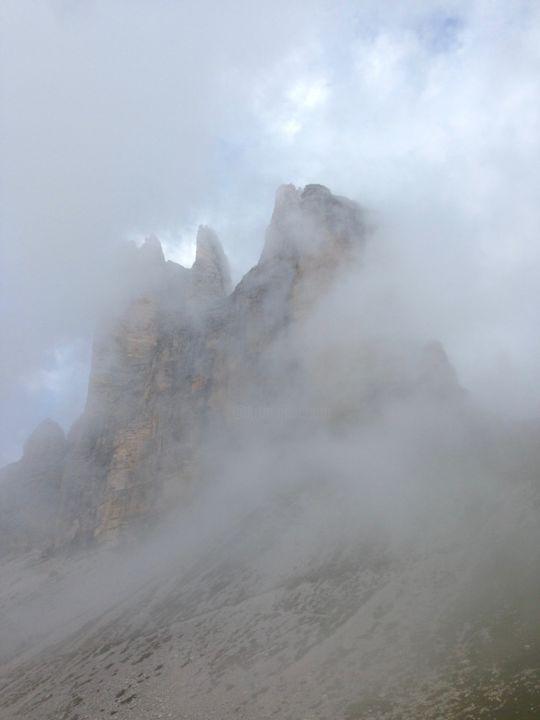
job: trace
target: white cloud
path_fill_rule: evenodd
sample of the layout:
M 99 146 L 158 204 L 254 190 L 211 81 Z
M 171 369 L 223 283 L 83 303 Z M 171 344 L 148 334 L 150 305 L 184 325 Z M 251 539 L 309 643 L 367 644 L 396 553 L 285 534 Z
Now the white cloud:
M 194 250 L 187 237 L 202 216 L 217 227 L 238 275 L 257 257 L 275 186 L 283 182 L 321 182 L 368 205 L 381 224 L 378 253 L 387 254 L 387 280 L 400 288 L 411 319 L 421 332 L 437 334 L 448 346 L 466 383 L 486 399 L 528 414 L 540 411 L 539 353 L 534 308 L 539 305 L 540 159 L 540 7 L 531 0 L 509 3 L 499 0 L 332 3 L 308 1 L 161 3 L 139 0 L 135 3 L 6 1 L 1 8 L 2 116 L 0 138 L 3 166 L 0 179 L 3 286 L 1 291 L 3 352 L 0 379 L 4 403 L 3 436 L 22 436 L 36 416 L 22 390 L 22 379 L 44 367 L 46 355 L 70 338 L 90 335 L 95 316 L 108 298 L 103 272 L 111 246 L 131 232 L 163 236 L 169 257 L 186 258 Z

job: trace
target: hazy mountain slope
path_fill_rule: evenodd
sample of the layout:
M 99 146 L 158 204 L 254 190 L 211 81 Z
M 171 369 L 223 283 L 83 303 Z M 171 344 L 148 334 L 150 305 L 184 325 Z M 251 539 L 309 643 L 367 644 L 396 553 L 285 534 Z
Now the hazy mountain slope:
M 191 271 L 165 262 L 158 242 L 151 239 L 133 255 L 134 280 L 130 292 L 96 337 L 86 409 L 67 436 L 49 421 L 29 440 L 22 461 L 1 471 L 0 712 L 1 719 L 190 718 L 362 719 L 367 718 L 534 718 L 539 712 L 540 489 L 538 427 L 498 423 L 479 414 L 462 388 L 442 347 L 378 322 L 380 307 L 358 307 L 357 287 L 366 280 L 366 229 L 358 206 L 318 185 L 299 190 L 287 185 L 279 190 L 260 261 L 229 295 L 227 262 L 211 230 L 200 229 L 197 259 Z
M 327 486 L 298 488 L 294 496 L 270 497 L 263 508 L 248 512 L 233 529 L 227 529 L 196 557 L 174 559 L 174 552 L 151 569 L 145 564 L 164 540 L 141 554 L 137 575 L 126 551 L 101 556 L 94 582 L 120 583 L 119 597 L 109 597 L 107 609 L 80 611 L 80 629 L 72 633 L 56 619 L 64 638 L 57 643 L 6 662 L 2 672 L 2 718 L 57 718 L 131 717 L 234 718 L 238 717 L 389 718 L 534 717 L 540 706 L 540 632 L 536 601 L 540 588 L 538 555 L 530 552 L 539 539 L 538 507 L 527 501 L 535 491 L 529 487 L 499 491 L 498 502 L 478 514 L 478 522 L 458 521 L 451 534 L 436 532 L 423 522 L 399 547 L 384 533 L 352 526 L 349 511 Z M 63 583 L 73 588 L 81 574 L 87 577 L 94 558 L 84 558 L 48 560 L 36 587 L 42 608 Z M 316 531 L 322 503 L 330 529 Z M 342 531 L 335 529 L 341 517 Z
M 360 209 L 353 202 L 333 196 L 328 189 L 314 184 L 301 191 L 287 185 L 279 190 L 261 261 L 245 277 L 230 296 L 228 264 L 216 235 L 208 228 L 199 228 L 196 261 L 190 270 L 165 260 L 158 240 L 150 237 L 140 249 L 125 256 L 123 301 L 111 310 L 96 334 L 85 411 L 70 430 L 53 478 L 45 478 L 42 486 L 58 496 L 53 503 L 56 513 L 44 522 L 49 536 L 37 531 L 32 543 L 32 520 L 19 517 L 20 537 L 12 530 L 0 547 L 0 553 L 18 542 L 20 548 L 93 542 L 113 537 L 127 526 L 150 523 L 173 505 L 181 504 L 205 482 L 210 445 L 216 445 L 216 436 L 224 434 L 239 404 L 256 404 L 285 391 L 291 359 L 269 349 L 278 338 L 285 336 L 292 320 L 323 295 L 324 289 L 331 284 L 337 269 L 363 248 L 365 236 Z M 12 483 L 22 489 L 30 482 L 25 457 L 21 462 L 0 474 L 0 510 L 9 515 L 11 499 L 3 494 L 5 473 L 15 475 Z M 45 452 L 42 459 L 34 453 L 35 466 L 51 464 Z

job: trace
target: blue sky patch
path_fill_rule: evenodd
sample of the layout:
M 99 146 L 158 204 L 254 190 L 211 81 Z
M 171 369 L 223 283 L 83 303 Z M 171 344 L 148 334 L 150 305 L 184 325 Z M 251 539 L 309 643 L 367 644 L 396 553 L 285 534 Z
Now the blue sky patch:
M 456 50 L 460 43 L 460 37 L 463 31 L 465 24 L 461 17 L 454 15 L 449 15 L 438 13 L 434 13 L 424 18 L 420 26 L 418 33 L 423 44 L 427 46 L 432 53 L 447 53 Z

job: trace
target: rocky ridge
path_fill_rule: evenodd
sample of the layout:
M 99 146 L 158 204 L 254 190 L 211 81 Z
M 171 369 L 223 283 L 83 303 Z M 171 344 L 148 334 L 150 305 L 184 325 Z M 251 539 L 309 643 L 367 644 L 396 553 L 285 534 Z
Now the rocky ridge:
M 230 275 L 227 260 L 216 234 L 209 227 L 199 227 L 195 262 L 190 270 L 165 260 L 159 240 L 150 236 L 138 251 L 136 261 L 138 276 L 130 301 L 101 326 L 95 338 L 86 407 L 51 460 L 46 446 L 41 459 L 39 449 L 25 450 L 22 460 L 2 471 L 6 479 L 0 486 L 17 485 L 18 490 L 35 481 L 40 464 L 45 474 L 40 485 L 52 498 L 43 531 L 35 534 L 20 512 L 20 533 L 9 530 L 2 548 L 66 544 L 114 536 L 123 526 L 147 519 L 189 496 L 202 477 L 201 457 L 209 424 L 227 423 L 227 415 L 243 401 L 242 392 L 257 382 L 269 384 L 263 367 L 265 350 L 314 300 L 313 287 L 319 295 L 337 268 L 362 247 L 365 237 L 361 211 L 353 202 L 335 196 L 325 187 L 311 184 L 302 190 L 287 185 L 279 189 L 261 260 L 230 294 Z M 59 434 L 48 420 L 44 429 Z
M 4 619 L 0 647 L 0 717 L 4 720 L 93 720 L 97 717 L 140 718 L 322 720 L 439 720 L 535 718 L 540 709 L 539 554 L 538 428 L 499 425 L 479 416 L 470 406 L 440 343 L 405 346 L 343 322 L 335 310 L 345 310 L 339 289 L 350 267 L 360 283 L 367 232 L 359 206 L 319 185 L 280 187 L 260 261 L 230 293 L 227 261 L 213 231 L 200 229 L 196 260 L 190 271 L 165 260 L 158 240 L 150 238 L 135 254 L 136 281 L 130 298 L 96 334 L 86 409 L 67 435 L 52 421 L 44 421 L 27 442 L 22 460 L 4 469 L 0 487 L 0 611 Z

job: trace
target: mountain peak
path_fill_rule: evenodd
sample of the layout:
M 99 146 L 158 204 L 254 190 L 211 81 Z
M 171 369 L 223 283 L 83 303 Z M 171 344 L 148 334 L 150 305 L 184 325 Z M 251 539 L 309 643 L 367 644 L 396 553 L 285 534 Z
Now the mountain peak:
M 280 186 L 276 192 L 274 208 L 270 225 L 267 231 L 264 248 L 261 257 L 262 262 L 279 257 L 301 257 L 326 256 L 329 250 L 337 255 L 358 245 L 364 240 L 365 232 L 361 209 L 355 202 L 333 194 L 330 189 L 321 184 L 308 184 L 302 189 L 289 184 Z
M 219 238 L 213 229 L 205 225 L 199 225 L 196 242 L 196 258 L 192 268 L 196 287 L 206 293 L 221 295 L 226 294 L 230 288 L 230 273 L 228 261 Z
M 159 265 L 165 262 L 165 260 L 161 243 L 155 235 L 149 235 L 139 249 L 141 256 L 148 262 L 155 265 Z
M 37 457 L 64 448 L 66 440 L 65 434 L 60 425 L 50 418 L 48 418 L 40 422 L 28 438 L 24 446 L 24 457 Z
M 302 199 L 311 197 L 326 198 L 333 196 L 332 195 L 331 191 L 325 186 L 321 184 L 309 184 L 304 187 L 303 193 L 302 191 L 301 195 Z

